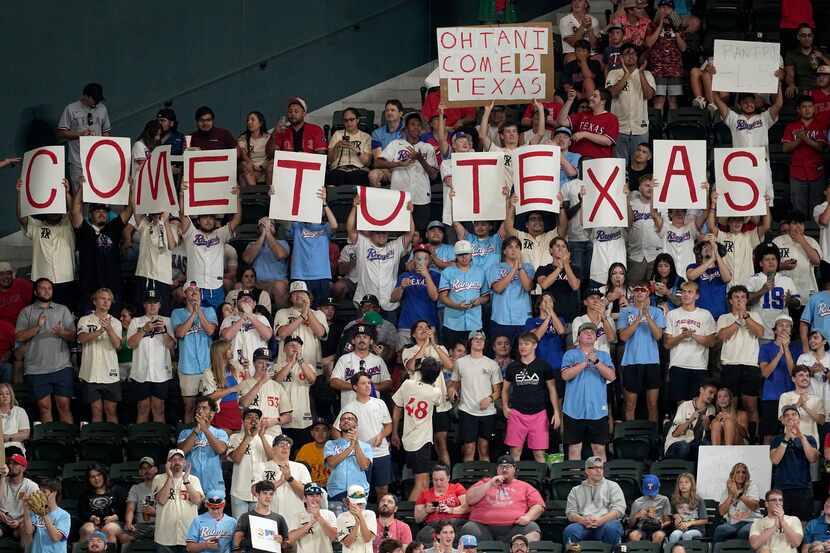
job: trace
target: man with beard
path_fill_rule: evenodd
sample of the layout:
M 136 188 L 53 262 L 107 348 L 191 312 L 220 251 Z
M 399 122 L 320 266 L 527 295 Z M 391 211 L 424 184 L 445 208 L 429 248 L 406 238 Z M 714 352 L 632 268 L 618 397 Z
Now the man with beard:
M 369 486 L 367 474 L 372 461 L 373 451 L 372 445 L 358 440 L 358 416 L 350 412 L 341 412 L 340 417 L 340 438 L 327 441 L 324 447 L 324 456 L 327 465 L 331 471 L 327 484 L 327 489 L 330 501 L 341 501 L 352 484 L 359 484 L 368 496 Z
M 343 355 L 339 358 L 331 374 L 330 383 L 331 388 L 340 392 L 341 397 L 340 406 L 344 407 L 353 401 L 356 396 L 349 381 L 357 372 L 364 372 L 370 377 L 374 389 L 372 395 L 377 396 L 382 392 L 391 389 L 392 381 L 385 361 L 380 357 L 372 352 L 372 345 L 375 338 L 375 328 L 365 324 L 358 324 L 355 328 L 352 339 L 353 351 Z
M 30 280 L 23 278 L 16 278 L 13 267 L 9 262 L 4 261 L 0 263 L 0 321 L 5 321 L 14 325 L 21 310 L 30 303 L 33 293 L 33 284 Z
M 69 215 L 54 214 L 27 216 L 20 216 L 22 181 L 17 180 L 17 218 L 25 236 L 32 241 L 32 260 L 31 277 L 34 282 L 42 278 L 48 279 L 54 288 L 56 302 L 67 306 L 75 302 L 75 257 L 76 237 Z M 65 190 L 67 206 L 73 205 L 73 198 L 69 188 L 69 182 L 64 178 L 63 185 Z
M 130 488 L 127 499 L 125 517 L 124 533 L 121 537 L 123 543 L 139 539 L 153 539 L 156 511 L 156 503 L 152 489 L 152 483 L 157 473 L 157 468 L 153 457 L 144 457 L 139 461 L 138 474 L 141 481 Z
M 176 551 L 186 546 L 186 530 L 197 516 L 198 508 L 204 497 L 199 479 L 190 473 L 190 465 L 186 464 L 184 452 L 179 449 L 173 449 L 168 452 L 165 474 L 155 476 L 152 482 L 152 488 L 156 502 L 156 522 L 154 540 L 160 551 Z
M 408 524 L 395 518 L 395 514 L 398 508 L 396 497 L 390 493 L 382 496 L 378 502 L 377 511 L 377 531 L 375 535 L 373 547 L 375 552 L 377 552 L 382 541 L 389 539 L 393 539 L 399 541 L 404 548 L 413 541 L 412 532 Z
M 35 281 L 35 301 L 20 312 L 16 325 L 16 340 L 25 345 L 24 362 L 24 373 L 31 388 L 33 399 L 37 402 L 39 413 L 39 420 L 44 423 L 52 421 L 52 396 L 54 395 L 61 421 L 71 424 L 73 420 L 70 405 L 70 400 L 74 391 L 74 371 L 71 365 L 68 342 L 75 340 L 75 323 L 72 315 L 66 306 L 52 302 L 53 286 L 50 280 L 43 278 Z
M 15 453 L 8 458 L 0 479 L 0 530 L 3 536 L 20 537 L 20 527 L 23 516 L 23 508 L 22 497 L 38 490 L 38 485 L 24 476 L 28 463 L 25 457 L 19 453 Z
M 384 319 L 378 298 L 371 294 L 367 294 L 360 300 L 358 317 L 345 325 L 339 343 L 338 352 L 345 353 L 351 351 L 351 341 L 354 335 L 354 329 L 356 325 L 367 323 L 375 329 L 376 334 L 374 348 L 375 352 L 389 364 L 393 363 L 400 344 L 398 332 L 394 324 Z M 395 302 L 400 301 L 400 297 L 396 297 Z M 402 278 L 405 273 L 402 273 L 398 280 Z
M 332 553 L 332 542 L 337 536 L 336 517 L 332 511 L 321 508 L 323 493 L 323 489 L 317 484 L 313 482 L 304 485 L 304 496 L 305 508 L 302 512 L 287 520 L 290 529 L 288 541 L 296 546 L 296 553 Z
M 120 306 L 123 302 L 123 294 L 121 272 L 121 238 L 125 228 L 133 213 L 132 201 L 115 217 L 109 220 L 109 205 L 97 203 L 89 205 L 89 218 L 85 219 L 82 212 L 82 194 L 78 193 L 74 195 L 70 211 L 70 218 L 75 231 L 79 265 L 79 285 L 78 314 L 85 314 L 89 309 L 89 298 L 99 288 L 109 288 L 113 293 L 115 299 L 113 307 L 115 313 L 120 312 Z M 80 176 L 80 180 L 83 186 L 84 177 Z M 131 189 L 130 198 L 134 197 Z

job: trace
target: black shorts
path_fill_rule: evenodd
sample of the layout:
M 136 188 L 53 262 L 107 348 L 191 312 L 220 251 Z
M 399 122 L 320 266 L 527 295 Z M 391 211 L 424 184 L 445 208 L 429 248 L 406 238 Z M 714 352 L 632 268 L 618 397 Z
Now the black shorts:
M 580 419 L 573 419 L 563 413 L 563 440 L 566 445 L 582 443 L 600 444 L 604 445 L 608 443 L 609 439 L 608 416 L 596 420 Z
M 122 399 L 122 393 L 121 382 L 105 384 L 101 383 L 90 383 L 82 381 L 83 398 L 86 403 L 91 403 L 99 400 L 115 402 L 120 402 Z
M 137 382 L 131 379 L 128 381 L 130 394 L 132 401 L 141 401 L 151 397 L 164 401 L 168 400 L 169 392 L 170 380 L 163 382 Z
M 625 390 L 633 394 L 640 394 L 647 390 L 659 389 L 661 385 L 661 373 L 659 364 L 631 364 L 622 366 L 623 376 L 622 383 Z
M 434 411 L 432 420 L 433 424 L 433 433 L 448 432 L 451 426 L 451 419 L 450 410 L 442 412 Z
M 44 374 L 28 375 L 25 377 L 31 388 L 33 399 L 38 400 L 51 395 L 70 398 L 74 395 L 74 371 L 72 367 L 68 367 L 51 373 Z
M 698 395 L 700 386 L 703 382 L 707 374 L 707 370 L 690 369 L 672 366 L 669 370 L 669 396 L 672 401 L 677 402 L 689 400 Z
M 469 443 L 474 442 L 478 439 L 484 439 L 489 440 L 493 438 L 495 429 L 496 415 L 475 416 L 459 410 L 459 437 L 462 443 Z
M 774 436 L 783 432 L 783 428 L 778 417 L 778 400 L 761 400 L 759 403 L 759 410 L 760 414 L 759 421 L 759 434 L 762 436 Z
M 432 456 L 433 446 L 431 443 L 427 443 L 416 451 L 411 452 L 409 451 L 406 452 L 406 462 L 414 474 L 420 474 L 429 473 L 432 468 Z
M 729 389 L 735 398 L 743 396 L 759 397 L 762 385 L 762 375 L 759 367 L 750 365 L 733 365 L 722 365 L 721 370 L 721 383 Z

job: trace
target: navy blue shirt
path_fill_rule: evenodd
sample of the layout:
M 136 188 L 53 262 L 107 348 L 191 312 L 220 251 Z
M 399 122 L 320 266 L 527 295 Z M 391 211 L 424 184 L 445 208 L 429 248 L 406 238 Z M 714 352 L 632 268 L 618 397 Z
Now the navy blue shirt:
M 395 287 L 400 287 L 403 279 L 410 278 L 411 285 L 403 289 L 400 315 L 397 328 L 409 330 L 414 322 L 420 320 L 426 320 L 434 328 L 438 326 L 437 305 L 429 296 L 424 276 L 415 272 L 404 272 L 399 275 Z M 440 272 L 430 269 L 430 274 L 437 291 L 440 281 Z
M 775 401 L 778 402 L 780 395 L 795 388 L 787 366 L 785 355 L 782 355 L 772 373 L 763 381 L 762 395 L 761 400 Z M 760 346 L 758 363 L 769 363 L 776 356 L 780 349 L 779 345 L 774 342 L 769 342 Z M 789 346 L 794 363 L 802 353 L 801 345 L 792 341 Z
M 779 464 L 773 467 L 773 488 L 784 490 L 811 488 L 812 484 L 809 464 L 800 439 L 791 439 Z M 784 440 L 784 435 L 776 435 L 770 445 L 771 450 L 779 447 Z M 813 449 L 817 447 L 816 439 L 809 435 L 805 437 Z
M 698 307 L 709 310 L 713 318 L 717 321 L 717 319 L 728 311 L 726 297 L 726 283 L 722 280 L 720 269 L 716 266 L 709 268 L 695 280 L 699 287 L 699 298 L 696 303 Z M 688 265 L 687 270 L 697 268 L 699 264 L 694 264 Z
M 823 514 L 817 518 L 810 520 L 805 527 L 803 544 L 807 544 L 830 540 L 830 524 L 827 523 Z
M 185 147 L 185 136 L 180 132 L 176 130 L 172 130 L 163 144 L 164 145 L 171 145 L 171 155 L 182 155 Z

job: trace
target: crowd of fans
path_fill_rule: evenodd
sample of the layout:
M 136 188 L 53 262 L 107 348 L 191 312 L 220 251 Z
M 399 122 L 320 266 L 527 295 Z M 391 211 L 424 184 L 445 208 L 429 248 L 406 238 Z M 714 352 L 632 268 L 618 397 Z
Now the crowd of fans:
M 301 97 L 290 98 L 284 118 L 271 130 L 261 112 L 252 110 L 239 137 L 219 126 L 210 107 L 199 107 L 191 135 L 181 133 L 174 109 L 162 108 L 133 145 L 134 172 L 158 145 L 170 144 L 174 156 L 186 149 L 238 149 L 240 194 L 271 181 L 275 150 L 326 154 L 328 166 L 321 224 L 257 220 L 255 235 L 239 247 L 245 207 L 230 216 L 134 215 L 134 208 L 82 203 L 79 137 L 112 133 L 101 85 L 90 83 L 61 116 L 56 134 L 68 147 L 67 215 L 18 217 L 32 248 L 31 280 L 0 262 L 0 411 L 7 461 L 0 482 L 0 530 L 41 552 L 64 552 L 72 531 L 94 553 L 139 540 L 154 540 L 159 552 L 260 551 L 263 535 L 299 552 L 326 552 L 337 542 L 344 552 L 475 551 L 479 540 L 503 540 L 517 553 L 545 537 L 537 521 L 546 508 L 542 493 L 515 472 L 520 459 L 550 462 L 550 453 L 584 461 L 585 479 L 568 493 L 563 542 L 646 540 L 681 548 L 684 540 L 743 538 L 774 553 L 826 551 L 830 499 L 816 520 L 813 502 L 823 458 L 830 458 L 826 418 L 830 405 L 830 190 L 824 172 L 830 109 L 830 58 L 812 45 L 814 24 L 809 1 L 783 2 L 786 17 L 800 19 L 778 73 L 779 92 L 771 96 L 712 92 L 713 61 L 701 46 L 701 24 L 683 0 L 622 0 L 604 30 L 583 0 L 576 0 L 559 24 L 564 62 L 559 97 L 515 112 L 492 104 L 482 110 L 444 107 L 434 86 L 417 112 L 389 99 L 376 129 L 351 107 L 331 135 L 305 119 L 308 106 Z M 776 197 L 769 176 L 765 203 L 789 205 L 783 217 L 718 218 L 715 186 L 707 183 L 710 203 L 706 210 L 654 210 L 649 108 L 670 112 L 685 104 L 721 117 L 736 146 L 770 146 L 769 132 L 787 105 L 796 110 L 781 139 L 790 164 L 789 193 Z M 31 418 L 39 422 L 179 423 L 178 443 L 163 459 L 141 458 L 137 484 L 127 491 L 112 483 L 106 465 L 90 465 L 74 521 L 61 506 L 61 481 L 26 479 Z M 645 418 L 661 430 L 662 456 L 695 461 L 699 445 L 769 444 L 773 486 L 762 498 L 745 462 L 734 465 L 717 506 L 725 522 L 712 529 L 692 473 L 681 474 L 668 498 L 655 474 L 642 477 L 642 496 L 629 503 L 617 483 L 603 476 L 615 423 Z M 453 152 L 502 151 L 505 157 L 505 220 L 462 223 L 452 219 Z M 519 145 L 542 143 L 560 146 L 562 210 L 516 216 L 510 160 Z M 614 156 L 626 160 L 629 228 L 582 228 L 581 160 Z M 356 230 L 359 195 L 339 217 L 330 200 L 356 184 L 410 191 L 411 228 L 398 236 Z M 467 488 L 451 481 L 454 463 L 495 460 L 496 472 Z M 415 529 L 396 517 L 399 500 L 415 501 Z M 29 414 L 16 403 L 15 391 L 23 383 L 36 407 Z M 33 512 L 28 500 L 38 489 L 47 495 L 46 514 Z M 189 186 L 174 165 L 179 194 Z

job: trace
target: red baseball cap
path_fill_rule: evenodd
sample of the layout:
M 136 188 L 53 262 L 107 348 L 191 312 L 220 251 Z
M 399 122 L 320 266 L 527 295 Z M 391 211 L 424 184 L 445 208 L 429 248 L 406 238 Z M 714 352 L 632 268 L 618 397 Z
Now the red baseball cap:
M 8 458 L 9 461 L 17 464 L 25 468 L 28 466 L 28 462 L 26 458 L 22 455 L 18 453 L 15 453 Z

